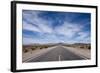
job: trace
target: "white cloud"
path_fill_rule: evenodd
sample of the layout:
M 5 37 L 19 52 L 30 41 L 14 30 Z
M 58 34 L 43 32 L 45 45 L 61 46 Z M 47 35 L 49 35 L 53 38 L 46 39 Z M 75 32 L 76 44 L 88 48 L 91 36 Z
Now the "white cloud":
M 31 31 L 41 32 L 41 30 L 34 26 L 30 24 L 23 24 L 23 29 Z
M 50 26 L 47 25 L 51 23 L 45 20 L 43 20 L 42 18 L 38 17 L 39 12 L 38 13 L 37 12 L 34 12 L 32 11 L 31 13 L 30 12 L 23 13 L 23 17 L 25 20 L 27 20 L 27 21 L 24 21 L 25 23 L 29 23 L 29 24 L 25 24 L 23 23 L 24 26 L 23 26 L 23 29 L 31 30 L 31 31 L 43 32 L 43 33 L 52 33 L 52 28 L 50 28 Z M 29 22 L 31 22 L 29 23 Z M 28 21 L 28 22 L 27 21 Z M 30 24 L 31 23 L 31 24 Z M 36 27 L 37 26 L 37 27 Z
M 79 34 L 78 32 L 79 36 L 75 38 L 76 40 L 84 43 L 90 43 L 91 42 L 90 33 L 88 32 L 79 32 Z
M 37 15 L 40 13 L 39 11 L 35 12 L 33 11 L 29 11 L 31 12 L 27 12 L 23 13 L 24 19 L 28 20 L 26 21 L 23 20 L 23 29 L 31 31 L 35 32 L 33 31 L 40 32 L 42 34 L 46 33 L 49 34 L 45 36 L 43 40 L 42 38 L 42 40 L 38 38 L 39 39 L 36 39 L 28 37 L 23 37 L 24 44 L 28 44 L 37 43 L 35 42 L 40 43 L 53 42 L 57 42 L 61 41 L 70 43 L 79 42 L 89 42 L 90 40 L 89 32 L 84 32 L 83 27 L 84 29 L 84 25 L 79 24 L 69 23 L 66 21 L 62 24 L 58 26 L 56 26 L 53 30 L 53 26 L 52 28 L 49 24 L 51 24 L 51 22 L 47 20 L 41 18 Z M 61 38 L 57 36 L 56 35 L 56 34 L 65 36 L 62 38 Z
M 79 26 L 79 25 L 66 22 L 63 22 L 65 23 L 60 26 L 56 27 L 55 32 L 59 33 L 57 34 L 65 35 L 67 37 L 71 38 L 72 37 L 77 33 L 81 31 L 82 27 L 83 26 Z
M 79 32 L 78 35 L 79 33 L 79 37 L 76 38 L 78 39 L 83 39 L 87 37 L 88 35 L 88 33 L 86 32 Z
M 44 42 L 39 39 L 35 39 L 28 37 L 23 37 L 23 44 L 25 45 L 37 43 L 42 43 Z
M 29 38 L 23 37 L 23 44 L 26 45 L 34 43 L 34 40 L 31 38 Z
M 52 33 L 53 32 L 51 27 L 49 26 L 50 22 L 47 21 L 40 18 L 36 18 L 37 20 L 36 21 L 36 25 L 40 28 L 43 33 Z

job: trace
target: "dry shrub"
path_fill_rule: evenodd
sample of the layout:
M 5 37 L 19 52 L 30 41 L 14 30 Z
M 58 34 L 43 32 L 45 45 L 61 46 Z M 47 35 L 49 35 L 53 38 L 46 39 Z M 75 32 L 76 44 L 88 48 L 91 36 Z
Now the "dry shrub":
M 28 49 L 24 49 L 23 52 L 26 53 L 28 52 Z

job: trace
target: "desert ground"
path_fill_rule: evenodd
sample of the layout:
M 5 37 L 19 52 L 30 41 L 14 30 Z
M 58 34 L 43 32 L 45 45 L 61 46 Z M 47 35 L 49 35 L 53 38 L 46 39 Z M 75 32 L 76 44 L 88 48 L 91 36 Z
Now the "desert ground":
M 40 62 L 55 61 L 60 61 L 75 60 L 86 60 L 91 59 L 91 46 L 90 44 L 80 43 L 69 44 L 59 43 L 54 44 L 50 43 L 48 44 L 35 44 L 27 45 L 23 45 L 22 54 L 22 62 L 26 63 L 31 62 Z

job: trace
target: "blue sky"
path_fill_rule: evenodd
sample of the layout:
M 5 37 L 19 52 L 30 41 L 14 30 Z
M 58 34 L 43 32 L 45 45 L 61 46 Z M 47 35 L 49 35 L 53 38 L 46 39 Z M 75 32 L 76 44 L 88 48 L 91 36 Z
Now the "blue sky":
M 43 11 L 27 10 L 23 10 L 22 15 L 22 22 L 23 26 L 22 30 L 23 36 L 23 44 L 30 44 L 39 43 L 43 44 L 48 43 L 62 43 L 60 42 L 67 43 L 89 43 L 91 42 L 90 38 L 91 38 L 90 34 L 91 30 L 91 19 L 90 21 L 91 17 L 91 14 L 89 13 L 84 13 L 68 12 L 59 12 L 47 11 Z

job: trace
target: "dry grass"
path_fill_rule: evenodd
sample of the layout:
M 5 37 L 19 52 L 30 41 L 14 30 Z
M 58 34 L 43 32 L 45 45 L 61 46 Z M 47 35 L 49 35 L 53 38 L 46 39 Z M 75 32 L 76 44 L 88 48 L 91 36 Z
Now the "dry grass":
M 91 49 L 91 44 L 78 43 L 72 44 L 66 44 L 61 43 L 57 44 L 51 44 L 53 45 L 49 44 L 45 44 L 41 45 L 42 44 L 38 44 L 34 45 L 36 44 L 32 45 L 23 45 L 23 51 L 22 49 L 23 53 L 26 53 L 32 51 L 41 49 L 45 49 L 51 47 L 59 45 L 70 47 L 78 48 L 85 49 Z
M 72 47 L 84 49 L 91 49 L 91 44 L 78 43 L 74 43 L 76 44 L 67 45 L 68 47 Z
M 49 47 L 52 47 L 54 45 L 29 45 L 25 46 L 24 44 L 23 48 L 22 52 L 23 50 L 23 53 L 28 53 L 26 52 L 33 51 L 39 49 L 45 49 Z

